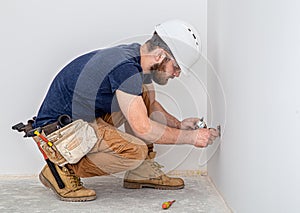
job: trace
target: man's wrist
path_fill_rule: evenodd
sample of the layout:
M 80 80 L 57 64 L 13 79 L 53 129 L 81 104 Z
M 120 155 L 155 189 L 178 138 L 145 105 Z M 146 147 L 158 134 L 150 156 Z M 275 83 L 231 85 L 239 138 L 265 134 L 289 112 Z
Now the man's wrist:
M 180 144 L 184 144 L 195 145 L 198 132 L 197 131 L 189 130 L 183 130 L 181 129 L 177 139 L 178 140 Z

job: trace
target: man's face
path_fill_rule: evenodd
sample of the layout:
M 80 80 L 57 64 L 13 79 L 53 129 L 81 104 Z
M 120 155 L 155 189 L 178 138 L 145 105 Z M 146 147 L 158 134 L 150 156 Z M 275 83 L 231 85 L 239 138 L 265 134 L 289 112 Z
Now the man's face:
M 170 78 L 172 79 L 176 77 L 179 77 L 181 71 L 175 60 L 168 55 L 164 58 L 161 63 L 154 64 L 151 68 L 152 77 L 155 83 L 162 85 L 166 85 L 168 81 Z

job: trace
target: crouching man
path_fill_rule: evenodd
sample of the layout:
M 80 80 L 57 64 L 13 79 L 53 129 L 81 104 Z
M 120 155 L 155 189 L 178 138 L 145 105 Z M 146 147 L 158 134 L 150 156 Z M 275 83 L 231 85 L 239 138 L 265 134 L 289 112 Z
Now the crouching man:
M 56 169 L 65 185 L 63 189 L 59 188 L 48 166 L 44 167 L 39 176 L 42 183 L 47 187 L 51 188 L 61 200 L 70 201 L 86 201 L 96 199 L 96 191 L 84 188 L 80 181 L 80 177 L 102 176 L 125 171 L 124 188 L 138 189 L 144 187 L 151 187 L 157 189 L 180 189 L 184 187 L 184 181 L 180 178 L 172 178 L 163 173 L 158 164 L 154 161 L 155 153 L 153 149 L 153 144 L 189 144 L 199 147 L 205 147 L 213 142 L 218 135 L 218 131 L 214 129 L 196 128 L 197 118 L 190 118 L 180 121 L 168 113 L 155 98 L 155 92 L 153 82 L 162 85 L 167 84 L 168 80 L 180 76 L 181 70 L 186 71 L 200 58 L 200 41 L 196 30 L 188 24 L 179 20 L 171 20 L 156 26 L 152 37 L 142 45 L 137 43 L 120 45 L 109 48 L 97 50 L 78 57 L 65 66 L 57 75 L 53 81 L 34 121 L 33 128 L 48 126 L 56 122 L 60 115 L 69 115 L 73 121 L 80 120 L 87 122 L 92 126 L 97 139 L 88 149 L 86 154 L 80 158 L 78 162 L 56 165 Z M 124 123 L 126 134 L 117 128 Z M 57 130 L 49 133 L 54 135 Z

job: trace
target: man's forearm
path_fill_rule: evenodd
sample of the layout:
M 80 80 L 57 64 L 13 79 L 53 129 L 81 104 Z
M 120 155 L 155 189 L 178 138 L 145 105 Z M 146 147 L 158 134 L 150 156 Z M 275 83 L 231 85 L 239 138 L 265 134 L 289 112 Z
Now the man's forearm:
M 149 124 L 148 122 L 149 128 L 146 129 L 148 130 L 141 133 L 135 132 L 135 135 L 143 140 L 144 140 L 151 143 L 162 144 L 194 144 L 197 136 L 197 131 L 191 130 L 183 130 L 166 126 L 165 125 L 149 119 Z
M 198 131 L 192 130 L 184 130 L 170 127 L 155 121 L 149 118 L 148 115 L 147 109 L 142 98 L 139 96 L 135 96 L 124 92 L 120 90 L 117 90 L 116 93 L 121 110 L 127 120 L 134 135 L 146 141 L 151 143 L 168 144 L 177 144 L 175 143 L 184 144 L 195 144 L 196 139 L 198 135 Z M 173 116 L 167 116 L 166 121 L 173 125 L 178 126 L 179 121 L 176 121 Z
M 150 109 L 150 118 L 155 121 L 168 126 L 169 127 L 180 129 L 181 122 L 176 118 L 167 112 L 162 106 L 159 102 L 155 101 L 155 102 L 151 104 Z

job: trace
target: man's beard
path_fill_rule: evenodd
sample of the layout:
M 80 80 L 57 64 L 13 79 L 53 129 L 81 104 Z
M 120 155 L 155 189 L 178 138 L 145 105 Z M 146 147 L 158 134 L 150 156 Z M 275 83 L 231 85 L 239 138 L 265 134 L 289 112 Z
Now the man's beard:
M 160 85 L 166 85 L 168 81 L 168 78 L 166 78 L 165 68 L 167 60 L 167 58 L 166 58 L 160 63 L 155 64 L 150 67 L 150 71 L 152 75 L 152 78 L 154 82 Z

